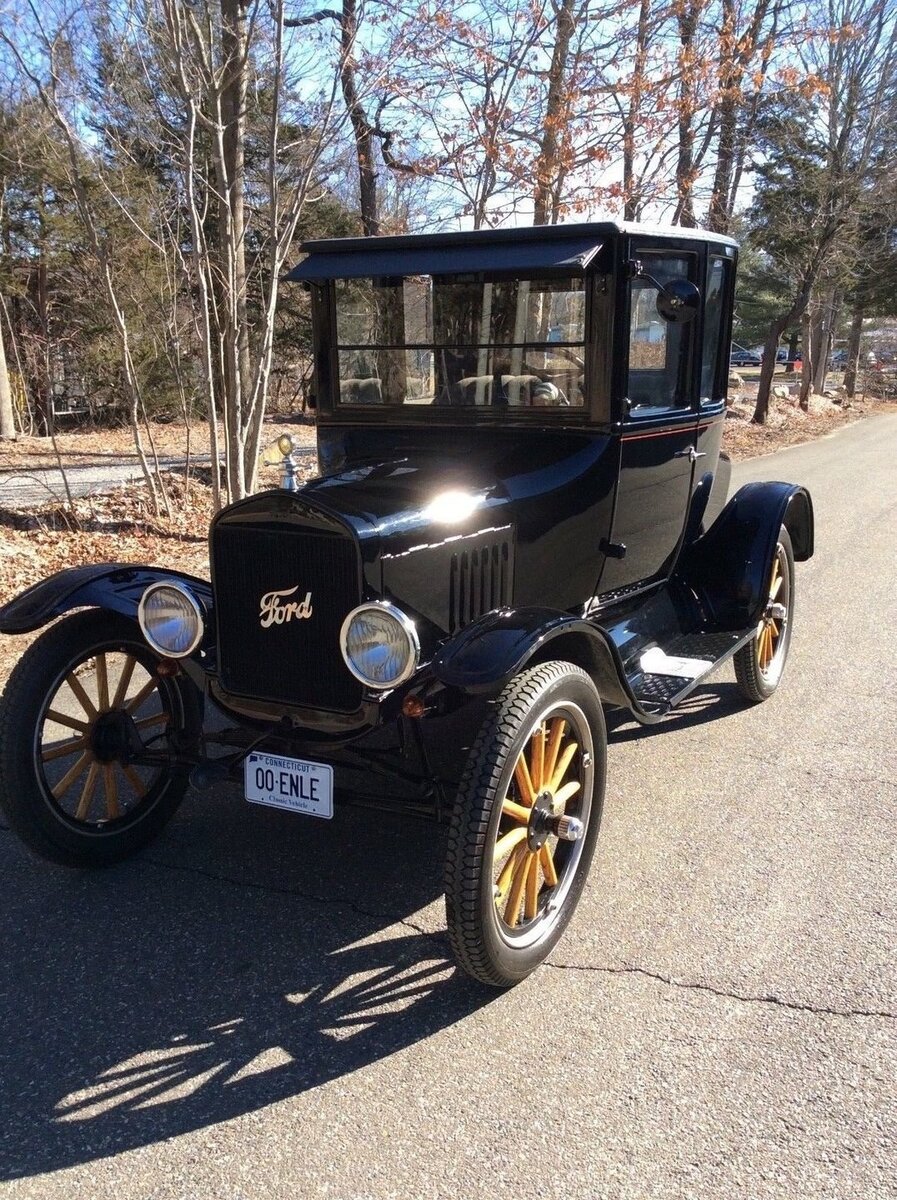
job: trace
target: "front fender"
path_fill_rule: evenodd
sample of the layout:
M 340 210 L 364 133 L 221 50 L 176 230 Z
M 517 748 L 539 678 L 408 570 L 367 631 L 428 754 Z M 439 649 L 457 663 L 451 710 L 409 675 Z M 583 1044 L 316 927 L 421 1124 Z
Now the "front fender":
M 442 684 L 470 694 L 496 694 L 530 662 L 556 656 L 577 663 L 591 675 L 602 697 L 607 703 L 631 708 L 637 704 L 626 682 L 623 666 L 615 647 L 606 633 L 588 621 L 565 612 L 539 607 L 526 607 L 514 610 L 506 609 L 490 613 L 469 625 L 439 649 L 431 664 L 432 673 Z
M 68 610 L 84 607 L 95 607 L 120 613 L 136 621 L 139 602 L 145 588 L 152 583 L 173 580 L 187 584 L 209 614 L 212 610 L 212 590 L 209 582 L 182 572 L 152 567 L 110 563 L 74 567 L 61 571 L 30 587 L 0 609 L 0 633 L 17 634 L 29 632 L 39 628 Z
M 781 482 L 754 482 L 741 487 L 727 504 L 711 527 L 687 549 L 677 569 L 677 579 L 696 595 L 715 626 L 722 630 L 744 630 L 758 622 L 767 599 L 769 574 L 780 528 L 784 525 L 790 534 L 796 561 L 804 561 L 812 557 L 814 546 L 814 521 L 811 497 L 805 487 Z

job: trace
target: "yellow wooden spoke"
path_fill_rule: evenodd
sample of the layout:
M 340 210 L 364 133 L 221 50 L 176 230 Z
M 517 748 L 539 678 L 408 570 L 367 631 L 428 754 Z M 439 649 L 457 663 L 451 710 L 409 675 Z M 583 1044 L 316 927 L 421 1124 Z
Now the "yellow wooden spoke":
M 517 827 L 501 837 L 496 841 L 493 856 L 493 862 L 497 863 L 516 846 L 526 839 L 527 835 L 527 829 L 522 827 Z
M 114 819 L 121 815 L 118 800 L 118 784 L 115 774 L 115 763 L 107 763 L 103 765 L 104 779 L 104 786 L 106 797 L 106 814 L 109 819 Z
M 555 813 L 562 811 L 563 807 L 570 798 L 580 789 L 581 785 L 579 781 L 571 781 L 560 788 L 555 794 L 553 808 Z
M 559 761 L 548 785 L 549 789 L 553 792 L 557 792 L 565 774 L 578 750 L 578 743 L 572 742 L 566 746 L 561 755 Z
M 757 661 L 761 671 L 765 669 L 766 655 L 766 624 L 760 630 L 760 635 L 757 639 Z
M 42 762 L 46 762 L 70 755 L 86 747 L 89 740 L 85 737 L 81 737 L 64 743 L 60 746 L 41 751 Z
M 155 678 L 151 677 L 143 687 L 138 692 L 134 697 L 127 701 L 124 707 L 125 712 L 132 714 L 138 710 L 142 704 L 151 694 L 157 688 L 157 682 Z
M 71 717 L 66 714 L 51 709 L 47 711 L 45 720 L 54 722 L 69 728 L 71 728 L 83 733 L 89 729 L 89 724 L 82 720 Z
M 502 813 L 514 819 L 525 823 L 529 822 L 531 810 L 513 801 L 507 797 L 502 804 Z
M 518 924 L 520 906 L 524 888 L 528 874 L 531 860 L 535 856 L 530 852 L 520 858 L 515 870 L 509 896 L 504 915 L 504 919 L 507 924 L 513 927 Z
M 169 715 L 164 709 L 156 714 L 136 719 L 134 722 L 135 727 L 140 729 L 163 723 L 167 723 L 169 719 Z
M 501 871 L 496 884 L 497 893 L 495 899 L 496 904 L 500 906 L 506 898 L 508 889 L 513 875 L 522 858 L 528 853 L 527 847 L 521 842 L 512 852 Z
M 136 663 L 136 659 L 129 655 L 127 657 L 121 673 L 111 705 L 112 710 L 120 708 L 124 700 L 128 690 Z
M 93 761 L 90 765 L 86 781 L 82 790 L 75 816 L 76 820 L 86 820 L 95 790 L 100 768 L 99 762 Z
M 538 909 L 539 877 L 539 856 L 535 853 L 530 856 L 531 858 L 526 879 L 525 890 L 524 915 L 527 920 L 531 920 L 536 917 Z
M 142 798 L 146 795 L 147 789 L 143 781 L 131 766 L 126 764 L 120 764 L 123 773 L 134 789 L 138 798 Z
M 765 670 L 766 666 L 766 643 L 768 635 L 768 626 L 764 625 L 758 641 L 758 662 L 761 670 Z
M 89 719 L 95 718 L 97 714 L 97 710 L 94 704 L 89 697 L 78 679 L 72 672 L 66 675 L 65 680 L 83 708 Z
M 105 654 L 97 654 L 95 658 L 96 668 L 96 674 L 99 706 L 99 711 L 104 712 L 109 710 L 109 691 L 107 662 Z
M 562 718 L 558 718 L 553 722 L 545 758 L 545 780 L 549 782 L 556 768 L 561 743 L 566 730 L 567 722 Z
M 54 799 L 59 800 L 83 771 L 87 769 L 92 757 L 89 751 L 85 751 L 62 778 L 56 784 L 52 789 Z
M 557 872 L 551 850 L 547 842 L 541 848 L 539 857 L 546 882 L 550 887 L 556 886 L 558 879 Z
M 533 735 L 532 740 L 531 778 L 534 789 L 537 795 L 544 785 L 545 733 L 545 727 L 543 722 Z
M 515 768 L 515 775 L 522 798 L 525 804 L 531 807 L 535 804 L 535 792 L 526 761 L 525 754 L 521 753 L 518 758 Z
M 784 577 L 780 575 L 778 578 L 773 581 L 770 591 L 770 601 L 774 603 L 782 586 L 784 581 Z

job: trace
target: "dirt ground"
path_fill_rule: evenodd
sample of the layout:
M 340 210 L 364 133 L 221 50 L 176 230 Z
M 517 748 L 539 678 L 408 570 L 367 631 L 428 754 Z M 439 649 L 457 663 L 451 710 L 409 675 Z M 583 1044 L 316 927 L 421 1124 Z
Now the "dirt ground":
M 199 576 L 207 576 L 207 530 L 211 509 L 210 488 L 198 479 L 185 480 L 183 473 L 164 476 L 172 511 L 171 517 L 153 515 L 143 486 L 135 486 L 75 501 L 74 512 L 51 507 L 24 514 L 0 513 L 0 604 L 54 571 L 88 562 L 161 563 Z M 794 400 L 775 399 L 766 426 L 750 425 L 756 385 L 748 381 L 729 408 L 723 446 L 733 459 L 751 457 L 821 436 L 844 424 L 863 418 L 870 410 L 896 406 L 860 398 L 848 408 L 822 397 L 813 397 L 808 414 L 801 411 Z M 57 435 L 57 447 L 65 465 L 92 465 L 135 453 L 129 430 L 75 430 Z M 0 469 L 57 465 L 50 439 L 22 438 L 17 443 L 0 443 Z M 167 425 L 152 429 L 158 455 L 183 457 L 188 449 L 184 428 Z M 0 684 L 35 635 L 0 638 Z M 279 422 L 266 429 L 266 446 L 287 428 L 301 445 L 314 445 L 314 426 L 296 422 Z M 205 426 L 195 426 L 190 435 L 190 455 L 209 454 L 209 434 Z M 277 467 L 262 469 L 262 487 L 277 484 Z

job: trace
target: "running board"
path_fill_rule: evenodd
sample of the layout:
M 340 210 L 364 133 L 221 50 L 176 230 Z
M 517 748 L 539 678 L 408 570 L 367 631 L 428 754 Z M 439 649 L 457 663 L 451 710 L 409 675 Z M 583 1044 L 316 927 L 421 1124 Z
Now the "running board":
M 655 718 L 663 715 L 676 707 L 710 675 L 755 636 L 756 628 L 752 627 L 749 631 L 683 634 L 673 638 L 665 647 L 654 646 L 641 653 L 636 671 L 628 675 L 627 680 L 637 702 L 646 715 Z

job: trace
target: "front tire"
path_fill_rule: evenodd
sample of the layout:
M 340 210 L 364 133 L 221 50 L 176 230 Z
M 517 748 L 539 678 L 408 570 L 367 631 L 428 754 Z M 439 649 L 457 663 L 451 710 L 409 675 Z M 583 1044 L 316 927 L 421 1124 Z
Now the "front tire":
M 558 660 L 523 671 L 505 689 L 473 745 L 461 784 L 449 836 L 445 878 L 447 923 L 450 942 L 459 966 L 478 981 L 497 987 L 510 987 L 528 976 L 554 948 L 573 914 L 585 881 L 600 826 L 606 771 L 606 735 L 602 707 L 594 683 L 579 667 Z
M 182 676 L 164 677 L 157 673 L 159 663 L 133 622 L 115 613 L 93 610 L 68 616 L 48 629 L 23 655 L 10 677 L 0 702 L 0 805 L 12 828 L 37 855 L 70 867 L 108 866 L 137 851 L 159 833 L 178 807 L 188 784 L 189 766 L 174 761 L 178 752 L 197 743 L 202 725 L 196 688 Z M 152 750 L 156 761 L 149 766 L 134 759 Z

